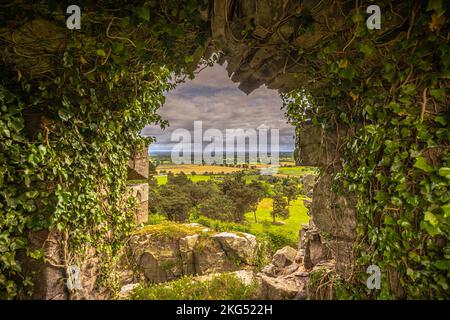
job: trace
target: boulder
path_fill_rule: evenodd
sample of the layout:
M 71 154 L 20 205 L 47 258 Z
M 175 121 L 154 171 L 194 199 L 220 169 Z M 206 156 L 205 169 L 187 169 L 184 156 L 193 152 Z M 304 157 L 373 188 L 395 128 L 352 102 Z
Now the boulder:
M 301 242 L 300 247 L 304 250 L 303 263 L 306 269 L 310 270 L 315 265 L 322 261 L 329 259 L 331 256 L 330 250 L 326 243 L 320 234 L 319 230 L 317 229 L 312 221 L 310 221 L 309 225 L 303 227 L 303 231 L 301 235 Z
M 139 230 L 135 235 L 130 238 L 128 249 L 129 258 L 121 260 L 131 261 L 128 269 L 137 270 L 133 276 L 124 273 L 123 284 L 133 282 L 137 279 L 143 278 L 150 282 L 158 283 L 168 281 L 182 276 L 195 275 L 205 275 L 213 273 L 233 271 L 241 269 L 249 269 L 254 267 L 259 249 L 259 245 L 254 236 L 250 234 L 227 232 L 214 233 L 198 224 L 186 224 L 166 223 L 166 225 L 147 226 Z
M 221 245 L 223 249 L 229 257 L 234 257 L 238 259 L 247 264 L 253 264 L 254 261 L 258 252 L 258 244 L 255 236 L 247 233 L 241 233 L 237 234 L 228 232 L 220 232 L 222 233 L 215 234 L 214 237 Z
M 259 292 L 258 296 L 262 299 L 273 300 L 282 300 L 298 298 L 306 298 L 306 280 L 300 277 L 293 276 L 279 277 L 270 277 L 266 275 L 262 274 L 258 274 L 257 278 L 259 282 Z
M 237 269 L 241 266 L 236 261 L 229 257 L 222 247 L 218 241 L 211 237 L 203 237 L 196 245 L 194 251 L 194 264 L 195 274 L 202 275 L 213 273 L 222 272 L 232 271 Z
M 276 252 L 273 257 L 272 262 L 273 265 L 280 268 L 283 268 L 294 263 L 297 252 L 298 251 L 293 248 L 288 246 L 286 246 Z

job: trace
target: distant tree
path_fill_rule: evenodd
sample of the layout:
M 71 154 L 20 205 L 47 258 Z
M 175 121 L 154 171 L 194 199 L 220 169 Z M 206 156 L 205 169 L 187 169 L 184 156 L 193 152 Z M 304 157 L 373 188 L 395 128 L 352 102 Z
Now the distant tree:
M 171 185 L 186 186 L 186 185 L 191 186 L 192 184 L 192 182 L 184 172 L 181 172 L 175 175 L 172 173 L 170 171 L 167 177 L 167 184 Z
M 253 201 L 250 195 L 252 191 L 243 178 L 243 172 L 239 172 L 234 174 L 226 176 L 220 186 L 223 194 L 233 201 L 235 207 L 233 220 L 237 222 L 244 220 L 245 216 L 245 213 L 251 209 L 250 205 Z
M 222 194 L 219 188 L 216 183 L 215 183 L 211 180 L 207 180 L 209 181 L 200 181 L 192 185 L 189 190 L 191 198 L 192 198 L 194 207 L 195 206 L 197 206 L 207 199 L 214 196 L 218 196 Z
M 158 211 L 165 215 L 169 220 L 181 222 L 182 221 L 187 221 L 189 217 L 189 213 L 193 205 L 191 197 L 187 194 L 185 192 L 182 187 L 175 185 L 166 184 L 159 188 L 159 202 L 157 205 Z
M 285 178 L 282 183 L 281 188 L 281 192 L 282 192 L 285 197 L 286 195 L 288 205 L 290 205 L 291 200 L 295 200 L 300 194 L 300 192 L 299 183 L 293 179 L 289 178 Z
M 225 221 L 233 220 L 235 210 L 235 206 L 232 200 L 225 196 L 221 194 L 217 194 L 208 198 L 200 204 L 198 209 L 200 214 L 209 218 Z
M 157 169 L 156 171 L 157 166 L 150 160 L 149 161 L 149 175 L 157 174 Z
M 283 219 L 287 219 L 289 216 L 289 210 L 286 197 L 281 194 L 275 194 L 273 197 L 273 209 L 271 212 L 274 224 L 276 221 L 276 217 L 282 218 Z
M 251 191 L 249 194 L 250 199 L 249 200 L 249 205 L 250 209 L 253 213 L 255 222 L 259 222 L 257 220 L 257 214 L 256 214 L 259 202 L 263 199 L 266 193 L 265 187 L 263 183 L 259 182 L 260 181 L 253 180 L 248 187 L 249 187 Z

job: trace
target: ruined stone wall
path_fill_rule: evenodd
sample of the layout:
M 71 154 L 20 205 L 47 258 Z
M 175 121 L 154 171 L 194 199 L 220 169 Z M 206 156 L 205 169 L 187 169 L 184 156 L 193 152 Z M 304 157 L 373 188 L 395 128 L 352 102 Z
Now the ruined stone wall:
M 353 260 L 352 249 L 356 236 L 356 205 L 354 196 L 350 193 L 333 192 L 333 176 L 339 169 L 339 152 L 342 139 L 351 134 L 350 130 L 343 128 L 327 132 L 318 125 L 305 125 L 298 128 L 296 162 L 301 165 L 315 166 L 321 168 L 321 174 L 310 189 L 312 200 L 309 213 L 311 217 L 310 223 L 303 226 L 300 236 L 300 248 L 304 253 L 304 264 L 307 270 L 314 271 L 325 268 L 329 271 L 335 272 L 344 279 L 348 278 L 351 273 Z M 319 299 L 314 292 L 309 292 L 310 297 Z
M 31 296 L 23 296 L 22 299 L 66 300 L 71 299 L 103 299 L 108 298 L 109 294 L 106 289 L 98 286 L 97 282 L 100 266 L 100 262 L 93 247 L 86 247 L 83 254 L 77 257 L 75 261 L 70 259 L 67 246 L 69 235 L 65 233 L 60 233 L 54 228 L 50 230 L 29 231 L 27 235 L 30 250 L 42 250 L 45 258 L 37 260 L 29 257 L 23 252 L 19 252 L 19 258 L 23 266 L 23 274 L 32 278 L 33 287 Z M 137 207 L 134 220 L 139 224 L 148 220 L 148 182 L 141 181 L 141 183 L 131 183 L 128 187 L 128 193 L 137 199 Z M 148 168 L 147 149 L 135 153 L 128 163 L 127 167 L 129 180 L 139 179 L 148 181 Z M 25 113 L 25 128 L 30 139 L 34 139 L 42 128 L 45 117 L 41 112 Z M 79 269 L 74 272 L 74 267 Z M 49 182 L 49 189 L 52 183 Z

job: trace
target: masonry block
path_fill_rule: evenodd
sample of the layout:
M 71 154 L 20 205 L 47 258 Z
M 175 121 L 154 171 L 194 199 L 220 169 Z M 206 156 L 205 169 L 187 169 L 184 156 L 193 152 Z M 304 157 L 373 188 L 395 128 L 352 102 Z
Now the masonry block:
M 128 190 L 131 196 L 135 197 L 138 203 L 138 208 L 136 212 L 136 223 L 138 224 L 147 222 L 148 218 L 148 202 L 149 198 L 148 196 L 149 192 L 149 188 L 148 183 L 141 183 L 139 184 L 132 184 L 128 186 Z
M 148 159 L 147 150 L 146 148 L 139 151 L 134 154 L 127 164 L 127 170 L 128 180 L 137 180 L 148 179 L 149 175 L 149 164 Z

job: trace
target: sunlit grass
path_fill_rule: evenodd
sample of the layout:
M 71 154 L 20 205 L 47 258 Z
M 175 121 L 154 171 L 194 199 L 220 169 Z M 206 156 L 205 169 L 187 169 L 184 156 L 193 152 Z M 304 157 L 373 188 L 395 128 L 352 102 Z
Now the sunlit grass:
M 205 181 L 212 179 L 214 180 L 218 180 L 224 176 L 222 175 L 203 175 L 197 174 L 195 175 L 187 174 L 187 176 L 190 180 L 194 182 Z M 158 175 L 154 177 L 159 185 L 163 185 L 167 183 L 167 175 Z
M 244 283 L 239 277 L 232 273 L 222 273 L 224 274 L 213 275 L 210 279 L 200 280 L 191 276 L 183 277 L 176 280 L 159 284 L 151 284 L 147 285 L 143 284 L 137 287 L 133 292 L 131 299 L 136 300 L 240 300 L 255 299 L 257 292 L 257 283 L 254 281 L 249 284 Z
M 258 222 L 255 222 L 253 211 L 245 214 L 246 221 L 250 226 L 250 233 L 254 232 L 257 233 L 271 232 L 281 234 L 287 237 L 297 244 L 298 238 L 298 234 L 302 224 L 309 222 L 309 217 L 307 214 L 307 210 L 303 203 L 303 198 L 300 197 L 296 200 L 291 201 L 289 208 L 290 213 L 290 217 L 284 220 L 277 218 L 276 222 L 282 222 L 285 224 L 273 224 L 273 219 L 270 213 L 273 207 L 273 203 L 272 199 L 268 198 L 263 199 L 260 203 L 257 210 L 257 218 Z

